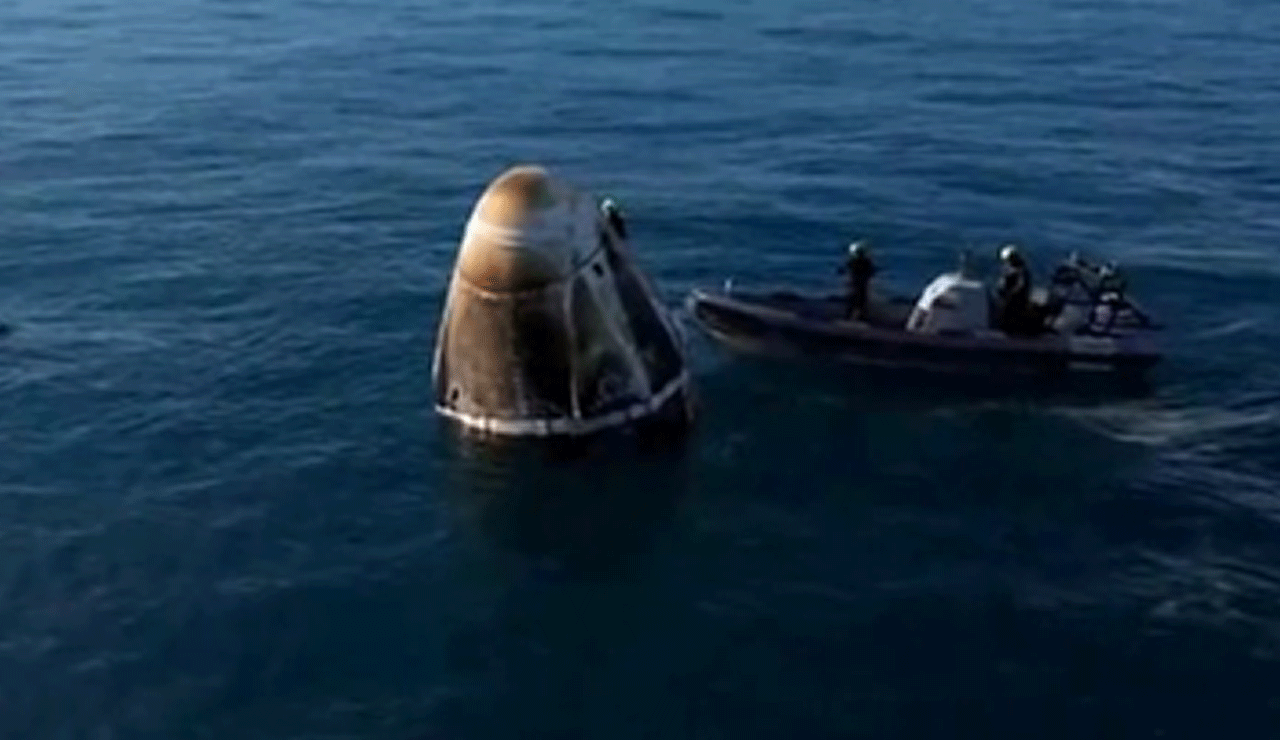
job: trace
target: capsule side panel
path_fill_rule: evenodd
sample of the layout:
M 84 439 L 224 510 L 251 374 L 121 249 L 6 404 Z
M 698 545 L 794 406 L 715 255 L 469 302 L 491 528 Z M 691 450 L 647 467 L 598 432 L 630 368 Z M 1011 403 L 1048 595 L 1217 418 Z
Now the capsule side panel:
M 611 275 L 636 351 L 646 368 L 650 393 L 655 394 L 679 377 L 684 368 L 684 360 L 676 337 L 660 313 L 665 310 L 657 304 L 657 298 L 647 287 L 631 262 L 614 249 L 608 249 L 607 254 Z
M 574 390 L 582 417 L 591 418 L 621 410 L 648 399 L 648 385 L 629 347 L 625 344 L 631 338 L 619 331 L 619 317 L 611 315 L 602 305 L 583 276 L 575 279 L 570 304 L 570 314 L 575 340 L 574 356 L 576 367 Z

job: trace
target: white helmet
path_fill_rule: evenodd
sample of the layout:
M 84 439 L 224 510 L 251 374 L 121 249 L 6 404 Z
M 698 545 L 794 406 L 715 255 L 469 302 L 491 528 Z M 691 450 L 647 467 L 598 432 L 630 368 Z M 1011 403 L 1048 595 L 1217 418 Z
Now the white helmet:
M 856 257 L 867 253 L 868 251 L 865 241 L 860 240 L 849 243 L 848 250 L 849 257 Z
M 999 253 L 1000 260 L 1004 262 L 1009 262 L 1020 258 L 1020 253 L 1016 246 L 1012 244 L 1006 244 L 1001 249 Z

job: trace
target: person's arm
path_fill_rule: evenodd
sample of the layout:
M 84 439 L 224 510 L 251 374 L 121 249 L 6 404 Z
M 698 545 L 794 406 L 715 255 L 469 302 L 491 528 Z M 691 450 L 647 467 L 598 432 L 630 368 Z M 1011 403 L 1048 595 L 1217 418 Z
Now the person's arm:
M 996 285 L 996 295 L 1002 299 L 1012 293 L 1016 285 L 1013 281 L 1017 278 L 1010 270 L 1004 270 L 1000 276 Z

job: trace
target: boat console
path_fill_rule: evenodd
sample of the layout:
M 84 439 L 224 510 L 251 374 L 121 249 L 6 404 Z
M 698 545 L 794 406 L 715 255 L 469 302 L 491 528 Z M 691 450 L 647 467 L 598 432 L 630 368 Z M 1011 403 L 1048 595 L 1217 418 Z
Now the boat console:
M 980 280 L 964 275 L 961 271 L 941 274 L 925 287 L 911 312 L 906 325 L 908 331 L 926 334 L 971 334 L 989 330 L 991 326 L 991 307 L 986 285 Z

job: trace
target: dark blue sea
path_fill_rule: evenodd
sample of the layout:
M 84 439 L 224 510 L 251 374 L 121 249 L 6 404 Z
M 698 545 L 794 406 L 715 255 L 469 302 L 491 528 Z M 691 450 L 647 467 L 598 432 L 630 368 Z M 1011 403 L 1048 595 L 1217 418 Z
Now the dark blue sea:
M 0 0 L 0 319 L 13 329 L 0 343 L 0 737 L 21 740 L 621 738 L 1277 738 L 1280 730 L 1280 11 L 1263 0 L 835 0 L 494 2 L 302 0 Z M 1167 358 L 1146 389 L 1000 392 L 759 362 L 726 353 L 689 327 L 700 414 L 693 435 L 670 450 L 615 449 L 564 459 L 519 446 L 496 448 L 462 438 L 432 413 L 430 359 L 446 280 L 468 210 L 489 179 L 516 162 L 537 162 L 626 208 L 636 253 L 674 309 L 693 285 L 776 283 L 833 288 L 846 243 L 870 238 L 886 285 L 916 291 L 967 247 L 987 262 L 1006 239 L 1021 243 L 1040 277 L 1070 250 L 1119 261 L 1135 294 L 1166 323 Z

